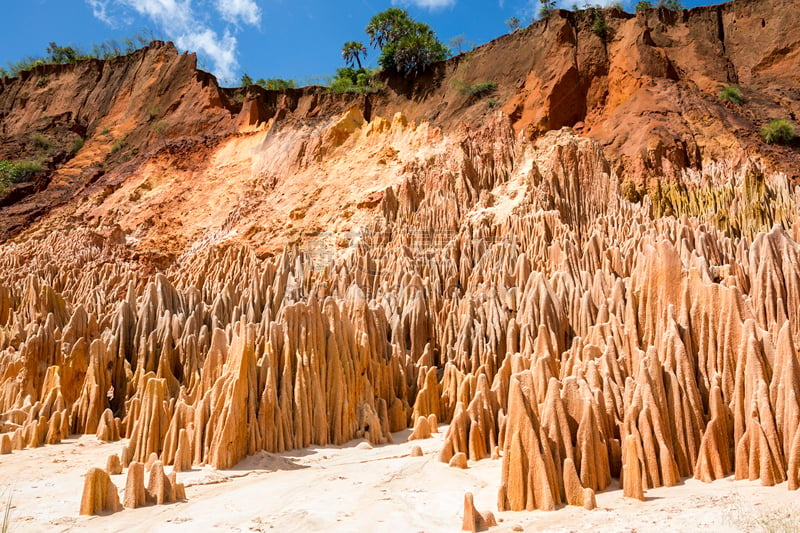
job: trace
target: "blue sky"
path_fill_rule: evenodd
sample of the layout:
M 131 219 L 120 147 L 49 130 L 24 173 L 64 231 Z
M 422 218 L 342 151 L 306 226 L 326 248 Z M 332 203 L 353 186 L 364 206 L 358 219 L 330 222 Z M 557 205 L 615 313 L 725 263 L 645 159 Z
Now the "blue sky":
M 225 85 L 236 85 L 242 73 L 246 72 L 255 79 L 277 77 L 307 82 L 334 73 L 337 67 L 342 66 L 341 47 L 346 40 L 360 40 L 369 45 L 363 30 L 373 15 L 393 5 L 407 8 L 413 18 L 430 24 L 445 43 L 462 34 L 467 42 L 482 44 L 508 31 L 504 21 L 514 15 L 527 23 L 538 9 L 537 0 L 28 0 L 4 2 L 4 30 L 0 36 L 0 65 L 29 56 L 43 55 L 49 41 L 89 48 L 91 44 L 132 35 L 146 28 L 162 39 L 175 41 L 179 48 L 197 52 L 201 67 L 214 73 Z M 568 9 L 576 0 L 559 0 L 559 5 Z M 687 7 L 710 2 L 684 1 Z M 630 11 L 635 0 L 629 0 L 623 3 Z M 374 63 L 376 55 L 372 53 L 369 61 Z

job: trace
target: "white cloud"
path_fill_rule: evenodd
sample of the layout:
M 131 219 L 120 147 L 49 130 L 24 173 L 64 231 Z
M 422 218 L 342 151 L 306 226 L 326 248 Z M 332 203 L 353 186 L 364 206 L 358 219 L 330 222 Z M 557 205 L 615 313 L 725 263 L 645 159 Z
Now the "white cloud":
M 226 29 L 222 35 L 205 21 L 210 17 L 203 17 L 198 14 L 192 0 L 86 0 L 96 18 L 110 25 L 114 25 L 116 19 L 111 10 L 133 12 L 152 21 L 168 38 L 174 41 L 179 48 L 197 52 L 200 56 L 208 59 L 212 65 L 212 71 L 217 77 L 226 82 L 233 82 L 239 67 L 237 59 L 237 40 L 231 31 L 237 31 L 241 24 L 259 26 L 261 21 L 261 10 L 253 0 L 215 0 L 215 7 L 222 19 L 235 27 Z
M 431 11 L 453 6 L 454 6 L 457 0 L 392 0 L 392 5 L 413 5 L 417 7 L 431 10 Z
M 214 65 L 214 74 L 223 80 L 230 81 L 235 81 L 235 76 L 239 66 L 236 57 L 237 40 L 227 30 L 221 39 L 214 30 L 207 28 L 201 31 L 192 32 L 175 37 L 175 43 L 180 49 L 192 50 L 210 57 Z
M 261 10 L 254 0 L 216 0 L 216 6 L 217 10 L 225 21 L 235 24 L 243 23 L 256 26 L 260 25 L 261 19 Z
M 613 4 L 617 3 L 620 0 L 594 0 L 590 3 L 585 1 L 580 2 L 575 0 L 561 0 L 557 2 L 557 7 L 568 10 L 572 10 L 577 5 L 581 9 L 585 9 L 591 7 L 609 7 Z M 627 3 L 626 1 L 621 3 Z
M 185 31 L 190 28 L 194 17 L 191 4 L 193 0 L 115 0 L 121 4 L 126 5 L 141 15 L 146 16 L 155 22 L 169 33 L 170 27 L 181 31 Z
M 96 18 L 109 25 L 113 25 L 113 21 L 107 12 L 108 4 L 108 0 L 86 0 L 88 5 L 92 8 L 93 14 Z

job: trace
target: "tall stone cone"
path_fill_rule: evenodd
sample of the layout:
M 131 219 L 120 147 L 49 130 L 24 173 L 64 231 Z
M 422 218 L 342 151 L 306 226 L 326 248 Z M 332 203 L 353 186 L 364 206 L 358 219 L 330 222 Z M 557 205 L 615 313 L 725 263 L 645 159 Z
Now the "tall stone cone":
M 67 437 L 65 434 L 65 429 L 67 426 L 64 421 L 65 411 L 56 411 L 50 420 L 48 429 L 45 440 L 45 444 L 57 444 Z
M 431 367 L 425 374 L 425 381 L 423 386 L 418 393 L 414 405 L 414 409 L 412 419 L 415 420 L 420 416 L 427 416 L 434 413 L 438 419 L 443 419 L 440 409 L 440 399 L 439 386 L 435 367 Z
M 537 415 L 532 411 L 531 406 L 535 400 L 533 396 L 533 379 L 529 370 L 512 376 L 509 394 L 509 411 L 504 446 L 501 487 L 498 498 L 498 509 L 515 511 L 528 510 L 552 510 L 562 501 L 555 465 L 547 441 L 543 436 Z
M 24 436 L 24 432 L 23 428 L 18 428 L 14 433 L 11 439 L 12 445 L 12 450 L 22 450 L 25 446 Z
M 84 487 L 81 500 L 80 511 L 80 515 L 92 515 L 119 511 L 123 508 L 120 503 L 118 492 L 116 487 L 105 470 L 98 468 L 91 468 L 85 477 Z
M 732 469 L 730 446 L 732 439 L 729 409 L 723 402 L 720 387 L 715 385 L 711 392 L 710 399 L 710 411 L 712 417 L 707 426 L 702 438 L 699 455 L 694 470 L 694 477 L 705 482 L 710 482 L 724 477 L 730 474 Z
M 195 415 L 194 408 L 182 400 L 178 400 L 175 404 L 170 422 L 169 427 L 164 439 L 162 458 L 163 462 L 168 465 L 174 462 L 177 450 L 179 437 L 179 432 L 184 429 L 192 427 Z
M 788 470 L 787 474 L 788 480 L 788 490 L 797 490 L 800 486 L 800 431 L 796 431 L 790 452 L 789 453 Z
M 210 414 L 215 430 L 209 446 L 207 463 L 215 468 L 224 469 L 232 467 L 247 455 L 250 439 L 250 431 L 256 427 L 255 414 L 255 366 L 254 353 L 255 331 L 254 327 L 241 324 L 231 346 L 223 374 L 215 384 L 211 394 L 221 399 L 211 404 L 217 406 Z
M 482 513 L 475 508 L 474 502 L 474 498 L 471 492 L 466 492 L 464 499 L 464 514 L 462 524 L 462 531 L 476 532 L 485 531 L 497 525 L 494 515 L 489 511 Z
M 644 493 L 642 485 L 642 475 L 640 462 L 637 450 L 636 438 L 632 435 L 627 435 L 624 441 L 623 452 L 624 461 L 623 464 L 623 493 L 625 497 L 644 501 Z
M 455 413 L 445 436 L 444 441 L 439 457 L 441 462 L 449 462 L 452 457 L 458 453 L 463 453 L 467 454 L 469 452 L 467 431 L 468 417 L 463 403 L 459 402 L 456 407 Z
M 112 378 L 109 368 L 112 356 L 108 353 L 104 341 L 97 339 L 91 343 L 89 350 L 89 364 L 80 398 L 78 400 L 78 414 L 76 418 L 77 430 L 82 433 L 95 433 L 101 417 L 108 404 L 107 392 L 112 386 Z
M 783 482 L 786 478 L 786 472 L 785 461 L 776 428 L 769 400 L 766 382 L 761 381 L 758 390 L 753 395 L 751 402 L 750 416 L 747 421 L 746 430 L 736 445 L 735 458 L 735 479 L 747 479 L 751 480 L 760 479 L 762 485 L 770 486 Z
M 438 422 L 437 418 L 435 414 L 431 414 L 427 416 L 428 422 L 428 423 L 431 430 L 431 433 L 438 433 Z
M 431 429 L 427 417 L 421 416 L 416 419 L 416 420 L 412 434 L 409 436 L 408 440 L 426 439 L 431 437 Z
M 491 393 L 486 375 L 480 373 L 472 400 L 468 403 L 467 412 L 470 420 L 468 437 L 469 457 L 473 460 L 480 460 L 489 456 L 496 443 L 495 407 L 491 401 Z
M 7 434 L 0 434 L 0 455 L 6 455 L 12 453 L 13 447 L 12 449 L 12 444 L 11 437 Z
M 563 483 L 564 485 L 566 504 L 576 506 L 584 506 L 584 488 L 579 477 L 574 463 L 571 458 L 565 458 L 563 466 Z
M 790 324 L 786 320 L 780 330 L 775 348 L 775 358 L 772 379 L 769 386 L 770 403 L 774 408 L 775 413 L 776 429 L 781 439 L 780 443 L 787 457 L 796 432 L 800 426 L 800 367 L 800 359 L 793 340 Z
M 357 434 L 368 440 L 371 444 L 376 445 L 385 444 L 388 440 L 390 436 L 383 433 L 383 425 L 380 418 L 371 405 L 367 404 L 362 404 L 359 414 L 358 426 L 360 429 Z
M 119 432 L 115 422 L 113 414 L 110 409 L 106 409 L 101 417 L 97 428 L 96 437 L 100 440 L 107 442 L 112 442 L 120 440 Z
M 163 380 L 153 377 L 149 373 L 143 381 L 144 391 L 139 415 L 136 420 L 130 434 L 129 448 L 132 460 L 143 462 L 153 453 L 160 454 L 163 448 L 163 441 L 169 426 L 169 414 L 167 410 L 165 398 L 166 384 Z
M 475 420 L 471 420 L 468 439 L 468 455 L 471 460 L 480 460 L 486 458 L 489 454 L 486 447 L 486 439 L 483 433 L 482 426 Z
M 146 489 L 147 501 L 160 505 L 176 501 L 175 487 L 172 480 L 165 474 L 162 463 L 158 460 L 151 469 L 148 484 Z
M 146 505 L 147 501 L 147 494 L 145 488 L 145 471 L 143 463 L 134 461 L 129 464 L 126 482 L 124 502 L 124 507 L 133 509 Z
M 190 440 L 186 429 L 181 429 L 179 433 L 177 450 L 175 454 L 173 469 L 174 472 L 182 472 L 191 470 L 192 466 L 192 452 Z
M 118 475 L 122 473 L 122 467 L 119 456 L 115 454 L 111 454 L 107 459 L 105 471 L 110 475 Z
M 594 414 L 591 402 L 586 401 L 584 412 L 577 433 L 576 457 L 580 464 L 580 475 L 582 486 L 597 490 L 606 489 L 611 480 L 609 462 L 608 448 L 603 437 L 600 432 L 599 424 Z

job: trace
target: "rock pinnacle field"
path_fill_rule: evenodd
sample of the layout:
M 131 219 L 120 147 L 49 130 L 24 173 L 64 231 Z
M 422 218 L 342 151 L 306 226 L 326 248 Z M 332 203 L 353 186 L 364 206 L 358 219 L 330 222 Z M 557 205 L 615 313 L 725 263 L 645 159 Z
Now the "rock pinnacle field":
M 800 523 L 800 168 L 800 1 L 736 0 L 687 10 L 653 6 L 630 14 L 616 8 L 552 9 L 538 20 L 467 52 L 400 74 L 384 68 L 365 87 L 336 90 L 337 85 L 275 88 L 256 83 L 228 89 L 170 42 L 154 41 L 128 54 L 39 64 L 0 79 L 0 194 L 0 510 L 10 531 L 797 531 Z M 347 59 L 361 67 L 359 42 L 347 42 Z

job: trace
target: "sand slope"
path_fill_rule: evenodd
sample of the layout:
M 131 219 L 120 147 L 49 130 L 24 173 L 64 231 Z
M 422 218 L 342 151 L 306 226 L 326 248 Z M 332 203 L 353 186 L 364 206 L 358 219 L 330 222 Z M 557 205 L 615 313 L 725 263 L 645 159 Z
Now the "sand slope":
M 0 458 L 0 481 L 14 490 L 11 531 L 342 531 L 431 532 L 460 530 L 464 492 L 473 492 L 478 509 L 494 511 L 500 522 L 495 531 L 510 531 L 521 525 L 525 531 L 743 531 L 792 531 L 800 519 L 800 501 L 783 487 L 763 488 L 755 482 L 735 482 L 728 478 L 707 485 L 691 479 L 676 487 L 647 490 L 647 502 L 624 500 L 620 489 L 597 494 L 598 510 L 590 511 L 567 506 L 553 513 L 497 513 L 495 501 L 501 461 L 484 460 L 470 464 L 469 470 L 452 469 L 436 459 L 446 427 L 431 439 L 407 442 L 408 430 L 394 434 L 395 443 L 370 449 L 355 441 L 341 447 L 320 447 L 281 454 L 259 453 L 226 472 L 206 468 L 178 474 L 178 479 L 187 485 L 188 502 L 126 510 L 111 516 L 78 517 L 84 473 L 92 466 L 103 466 L 107 455 L 118 452 L 125 443 L 103 444 L 90 435 Z M 413 444 L 420 444 L 425 456 L 415 459 L 408 455 Z M 112 477 L 122 493 L 126 473 Z

